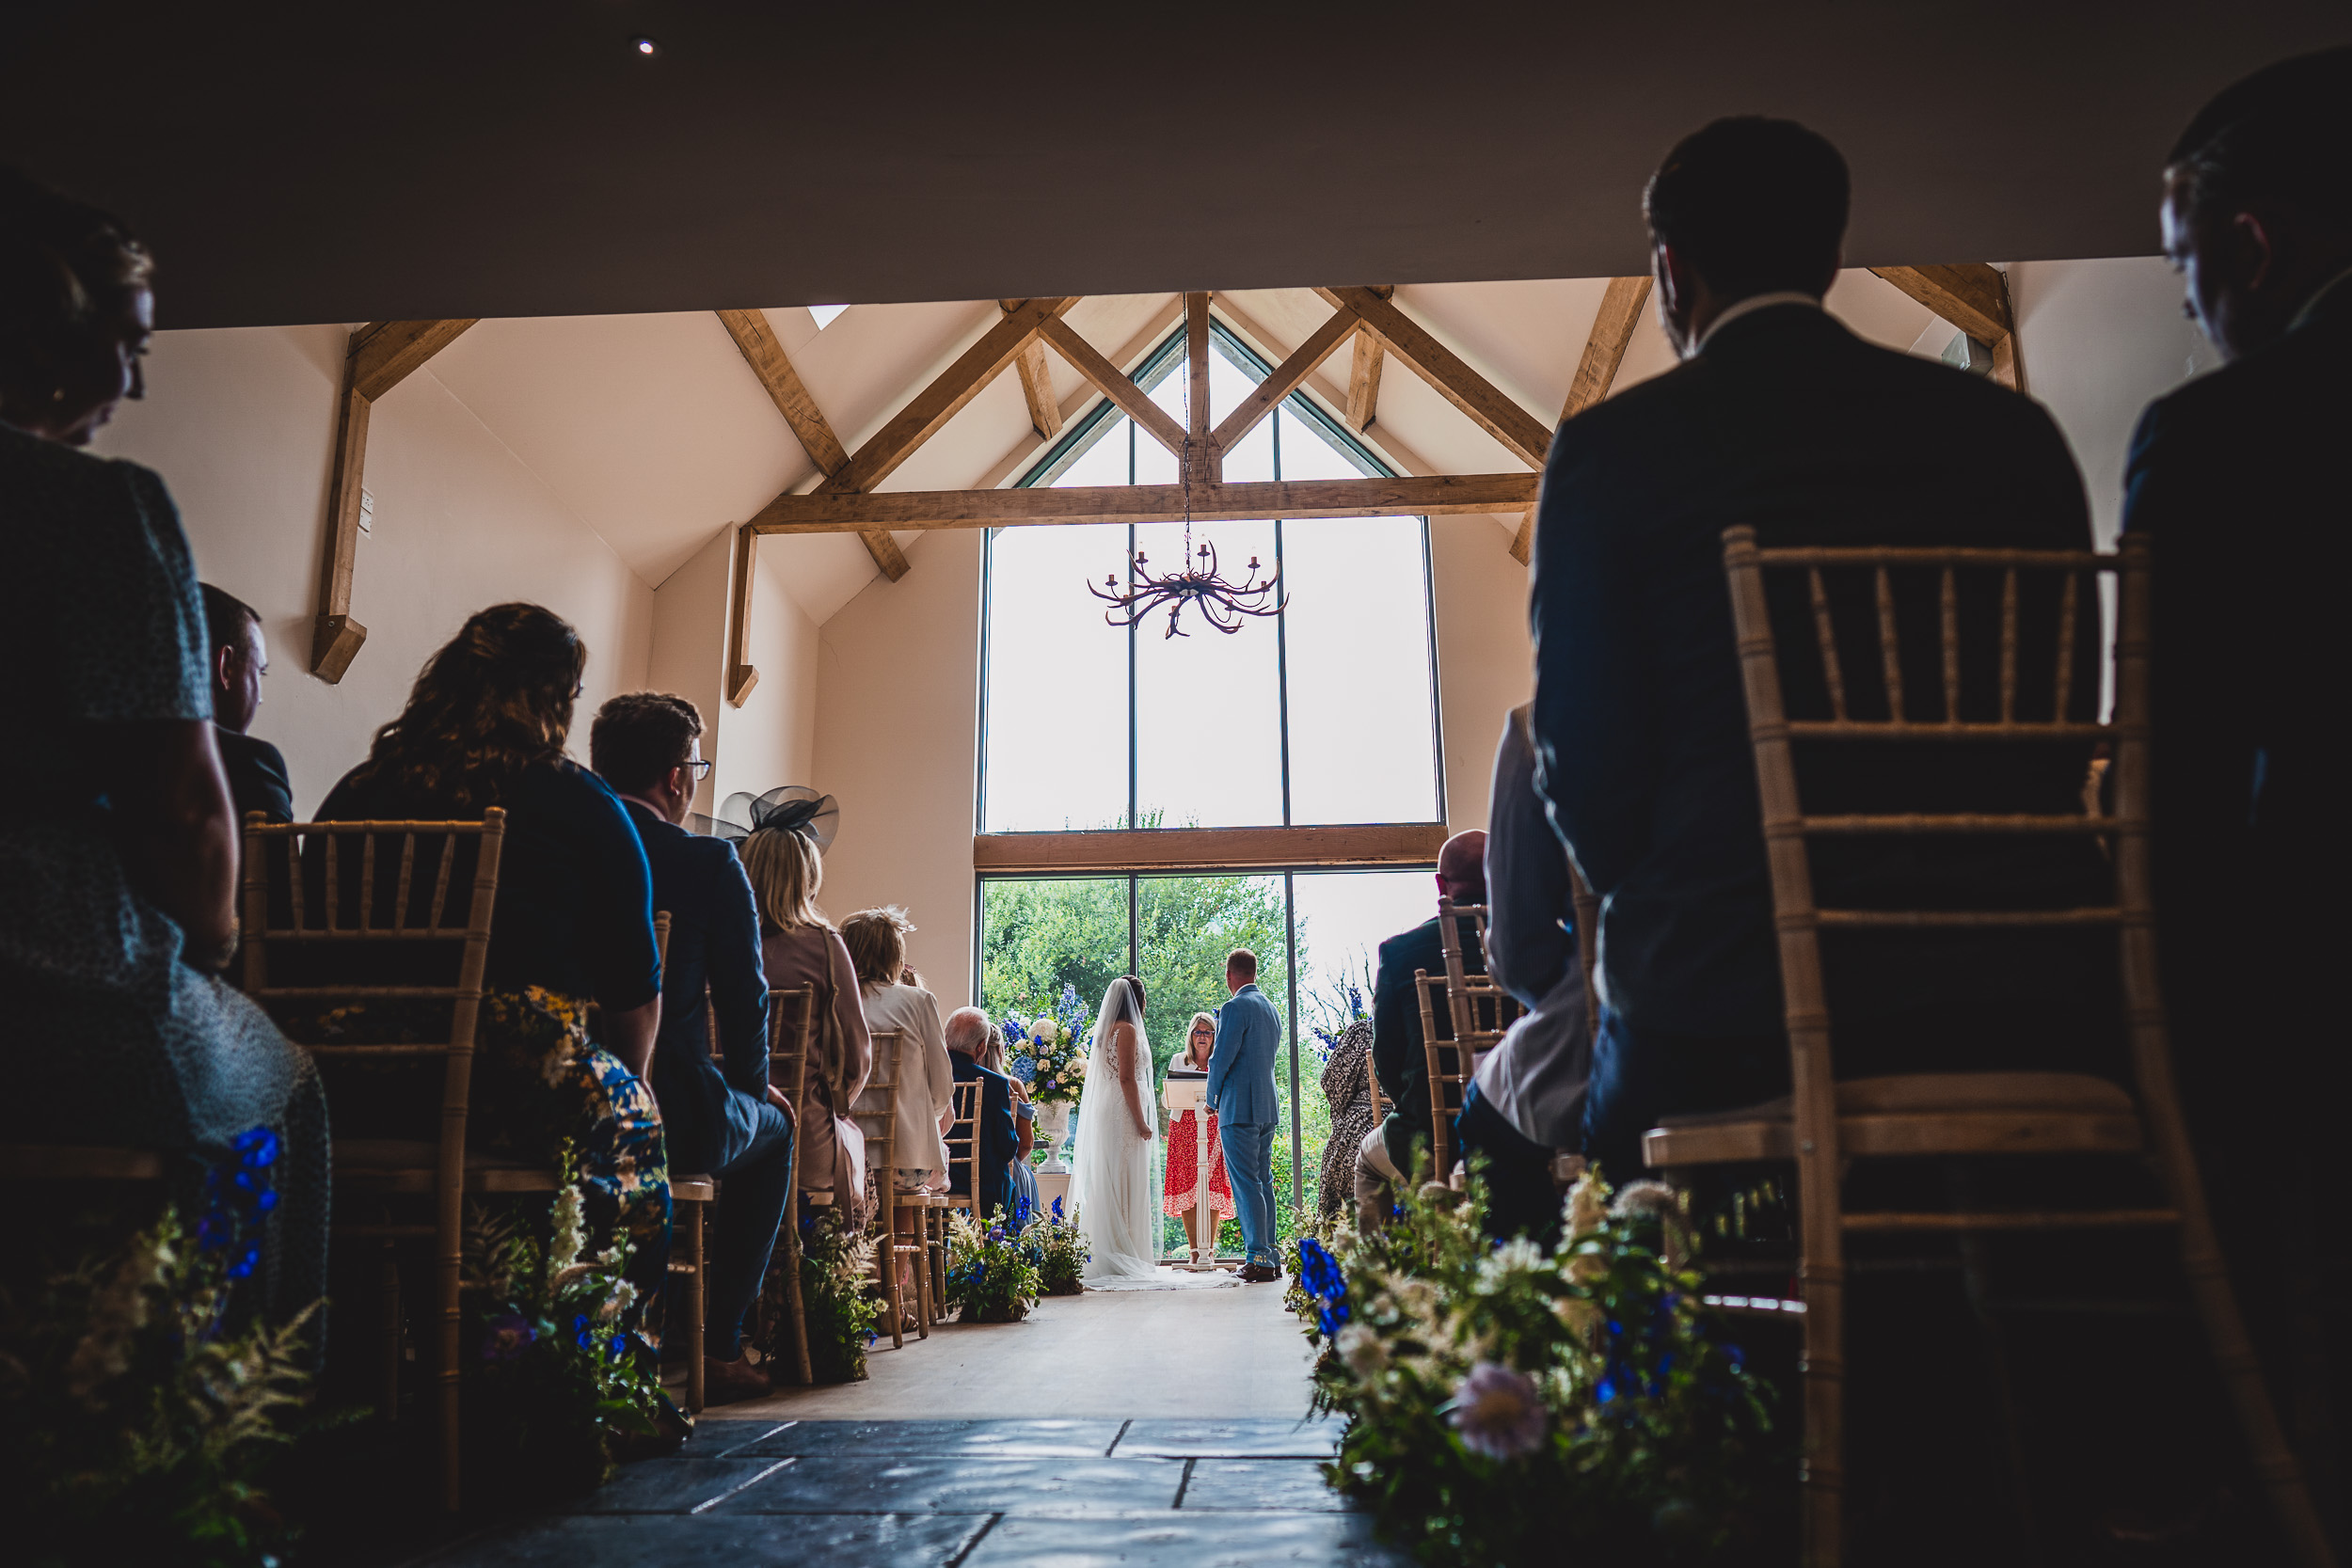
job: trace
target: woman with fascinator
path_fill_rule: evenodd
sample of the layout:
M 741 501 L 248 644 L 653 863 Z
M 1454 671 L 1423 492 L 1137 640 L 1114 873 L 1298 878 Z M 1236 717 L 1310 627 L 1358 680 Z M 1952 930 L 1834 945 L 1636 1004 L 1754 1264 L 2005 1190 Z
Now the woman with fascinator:
M 822 854 L 833 837 L 839 815 L 834 799 L 801 786 L 786 786 L 756 797 L 734 795 L 722 811 L 726 821 L 696 823 L 703 831 L 736 841 L 758 904 L 765 978 L 771 995 L 815 986 L 814 1018 L 797 1116 L 801 1144 L 798 1181 L 803 1192 L 832 1192 L 846 1215 L 855 1215 L 864 1188 L 864 1141 L 846 1114 L 871 1074 L 872 1052 L 853 966 L 841 936 L 814 901 L 822 884 Z M 798 1019 L 786 1017 L 783 1026 L 792 1028 Z

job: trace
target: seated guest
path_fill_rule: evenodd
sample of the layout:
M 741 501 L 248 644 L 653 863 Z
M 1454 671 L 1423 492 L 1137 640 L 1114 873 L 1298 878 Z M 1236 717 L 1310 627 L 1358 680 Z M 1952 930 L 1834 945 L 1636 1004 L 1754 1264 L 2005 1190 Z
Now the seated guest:
M 1591 1051 L 1586 985 L 1575 938 L 1569 864 L 1536 790 L 1529 707 L 1523 705 L 1510 713 L 1495 764 L 1486 859 L 1489 909 L 1486 948 L 1493 980 L 1528 1008 L 1480 1063 L 1458 1120 L 1464 1153 L 1485 1155 L 1488 1229 L 1498 1240 L 1524 1234 L 1555 1243 L 1561 1220 L 1561 1198 L 1550 1173 L 1554 1154 L 1581 1148 L 1583 1101 Z
M 661 1012 L 649 866 L 636 829 L 612 789 L 564 753 L 588 653 L 570 625 L 539 605 L 506 603 L 479 611 L 424 664 L 403 713 L 377 731 L 370 757 L 335 785 L 317 814 L 322 820 L 477 820 L 492 805 L 506 813 L 472 1069 L 469 1146 L 548 1164 L 568 1140 L 586 1190 L 593 1252 L 616 1231 L 634 1247 L 626 1274 L 639 1294 L 626 1325 L 657 1351 L 660 1330 L 638 1317 L 666 1285 L 670 1201 L 662 1121 L 645 1082 Z M 380 1067 L 339 1063 L 338 1135 L 409 1138 L 437 1124 L 442 1069 L 395 1062 Z M 391 1006 L 359 1002 L 312 1023 L 354 1043 L 394 1038 L 418 1024 Z M 470 879 L 471 842 L 462 840 L 453 887 Z M 585 1033 L 590 1001 L 601 1004 L 601 1041 Z M 463 925 L 466 901 L 453 896 L 445 922 Z M 305 866 L 314 889 L 323 889 L 323 857 Z M 356 867 L 341 879 L 345 898 L 354 897 Z M 423 1026 L 446 1028 L 445 1006 Z
M 2226 89 L 2200 111 L 2170 151 L 2160 214 L 2167 253 L 2185 279 L 2188 308 L 2226 363 L 2148 407 L 2127 461 L 2124 531 L 2153 536 L 2153 865 L 2166 995 L 2191 1125 L 2256 1346 L 2306 1434 L 2345 1420 L 2341 1290 L 2348 1245 L 2341 1206 L 2328 1200 L 2344 1080 L 2338 974 L 2347 925 L 2340 897 L 2352 861 L 2328 736 L 2346 682 L 2340 603 L 2346 573 L 2342 472 L 2352 399 L 2344 370 L 2352 343 L 2352 49 L 2340 48 L 2271 65 Z M 2305 1461 L 2338 1485 L 2324 1439 L 2309 1437 Z
M 1534 723 L 1539 778 L 1554 824 L 1603 906 L 1601 1026 L 1585 1106 L 1585 1149 L 1619 1182 L 1640 1173 L 1639 1135 L 1662 1114 L 1738 1107 L 1787 1091 L 1788 1057 L 1760 807 L 1723 563 L 1723 530 L 1750 523 L 1764 544 L 1974 546 L 2087 550 L 2091 543 L 2083 489 L 2063 438 L 2042 407 L 1996 384 L 1862 341 L 1821 308 L 1839 266 L 1849 198 L 1845 162 L 1826 140 L 1794 122 L 1751 118 L 1718 120 L 1676 146 L 1650 182 L 1646 200 L 1661 316 L 1685 364 L 1598 404 L 1559 428 L 1540 491 L 1531 613 L 1539 646 Z M 2113 942 L 2105 933 L 2033 930 L 1844 933 L 1824 951 L 1839 1073 L 2031 1067 L 2072 1069 L 2111 1064 Z M 2103 901 L 2096 850 L 2052 835 L 1997 843 L 1948 834 L 1944 840 L 1858 838 L 1814 850 L 1816 891 L 1823 906 L 2057 907 Z M 1929 747 L 1813 747 L 1799 753 L 1800 784 L 1808 812 L 1997 810 L 2076 814 L 2088 753 L 2060 744 L 1952 756 Z M 2098 698 L 2097 637 L 2077 639 L 2073 717 L 2090 719 Z M 1963 634 L 1972 645 L 1997 638 L 1998 591 L 1963 594 Z M 2018 690 L 2054 690 L 2052 652 L 2022 650 Z M 1784 647 L 1814 645 L 1806 607 L 1775 599 Z M 1883 705 L 1873 652 L 1847 658 L 1846 689 Z M 1797 718 L 1830 712 L 1819 667 L 1789 703 Z M 1969 683 L 1960 716 L 1996 718 L 1987 683 Z M 1938 664 L 1931 639 L 1905 636 L 1925 685 Z M 1909 709 L 1941 712 L 1915 688 Z
M 643 844 L 651 868 L 654 904 L 671 917 L 663 981 L 664 1009 L 650 1072 L 672 1168 L 722 1177 L 707 1257 L 710 1273 L 706 1308 L 706 1385 L 713 1403 L 765 1394 L 771 1381 L 740 1355 L 741 1323 L 762 1283 L 790 1191 L 792 1129 L 788 1102 L 769 1082 L 768 1006 L 755 899 L 735 848 L 723 839 L 696 837 L 680 827 L 707 765 L 700 755 L 701 718 L 691 704 L 674 694 L 637 692 L 612 698 L 599 712 L 591 730 L 591 764 L 622 799 Z M 715 1018 L 720 1059 L 714 1060 L 708 1028 Z
M 239 820 L 258 810 L 272 823 L 294 820 L 290 781 L 282 755 L 276 746 L 246 735 L 262 701 L 262 679 L 268 673 L 267 652 L 259 615 L 250 606 L 208 583 L 200 583 L 209 647 L 208 666 L 212 686 L 215 737 Z
M 289 1045 L 261 1011 L 215 974 L 236 945 L 237 822 L 219 760 L 204 619 L 189 545 L 163 482 L 145 467 L 80 451 L 122 399 L 142 396 L 141 361 L 152 317 L 149 253 L 119 221 L 0 168 L 0 505 L 11 553 L 0 644 L 13 676 L 0 704 L 8 732 L 28 748 L 0 779 L 0 992 L 8 1006 L 5 1061 L 21 1136 L 63 1144 L 138 1146 L 234 1166 L 236 1138 L 258 1126 L 278 1133 L 278 1206 L 266 1227 L 262 1265 L 240 1290 L 239 1314 L 258 1307 L 282 1323 L 324 1293 L 327 1233 L 326 1101 L 310 1056 Z
M 1009 1167 L 1019 1142 L 1012 1108 L 1011 1080 L 981 1062 L 988 1049 L 991 1023 L 978 1007 L 963 1007 L 948 1015 L 943 1029 L 955 1084 L 977 1083 L 981 1086 L 977 1112 L 977 1164 L 980 1189 L 975 1201 L 978 1218 L 984 1223 L 1013 1207 L 1013 1178 Z M 967 1196 L 972 1187 L 962 1165 L 951 1164 L 949 1191 Z
M 800 1028 L 799 999 L 788 994 L 815 987 L 806 1059 L 799 1074 L 799 1103 L 793 1107 L 800 1148 L 797 1182 L 803 1193 L 831 1192 L 846 1215 L 861 1211 L 865 1169 L 864 1138 L 848 1114 L 871 1073 L 872 1054 L 854 968 L 843 941 L 814 902 L 822 881 L 822 847 L 832 798 L 787 787 L 754 802 L 752 831 L 741 842 L 741 857 L 758 903 L 762 967 L 772 1010 L 786 1009 L 780 1024 L 787 1032 Z M 780 1092 L 794 1086 L 779 1080 L 784 1064 L 771 1063 L 771 1081 Z
M 1031 1160 L 1035 1145 L 1035 1105 L 1025 1084 L 1009 1075 L 1002 1029 L 995 1022 L 989 1023 L 989 1044 L 980 1065 L 1007 1077 L 1012 1098 L 1012 1111 L 1016 1126 L 1016 1145 L 1011 1166 L 1015 1208 L 1026 1212 L 1038 1207 L 1039 1191 Z
M 912 1194 L 946 1191 L 945 1131 L 953 1119 L 952 1072 L 936 999 L 927 990 L 902 983 L 899 977 L 907 971 L 904 938 L 914 929 L 902 908 L 887 907 L 859 911 L 843 921 L 841 933 L 856 970 L 868 1032 L 898 1031 L 893 1056 L 885 1063 L 877 1045 L 877 1068 L 887 1071 L 896 1086 L 898 1112 L 893 1128 L 895 1171 L 875 1173 L 878 1201 L 891 1205 L 893 1191 Z M 896 1228 L 904 1236 L 919 1235 L 917 1211 L 893 1208 Z M 882 1092 L 869 1087 L 857 1107 L 872 1113 L 882 1109 Z M 901 1263 L 902 1302 L 908 1299 L 904 1262 Z
M 1433 1126 L 1416 971 L 1442 978 L 1446 967 L 1438 919 L 1434 914 L 1420 926 L 1380 943 L 1375 987 L 1373 1060 L 1382 1091 L 1391 1103 L 1389 1115 L 1359 1140 L 1355 1183 L 1359 1224 L 1368 1228 L 1386 1219 L 1397 1186 L 1413 1179 L 1417 1162 L 1425 1162 L 1433 1146 Z M 1456 904 L 1484 904 L 1485 832 L 1473 830 L 1450 837 L 1440 848 L 1436 881 L 1439 891 Z M 1485 974 L 1485 961 L 1473 920 L 1460 916 L 1457 923 L 1466 972 Z M 1438 1008 L 1437 1016 L 1450 1038 L 1450 1015 Z M 1448 1173 L 1430 1171 L 1425 1178 L 1443 1180 Z

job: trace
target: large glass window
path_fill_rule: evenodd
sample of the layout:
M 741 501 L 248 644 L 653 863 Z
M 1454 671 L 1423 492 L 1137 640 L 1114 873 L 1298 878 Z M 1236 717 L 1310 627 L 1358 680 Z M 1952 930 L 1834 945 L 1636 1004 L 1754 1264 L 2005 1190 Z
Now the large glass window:
M 980 1002 L 993 1019 L 1051 1009 L 1068 988 L 1090 1022 L 1112 977 L 1130 972 L 1143 976 L 1147 996 L 1146 1032 L 1153 1052 L 1154 1096 L 1196 1011 L 1213 1013 L 1227 1000 L 1223 961 L 1234 947 L 1248 947 L 1260 956 L 1260 987 L 1284 1015 L 1286 1044 L 1277 1076 L 1287 1113 L 1275 1143 L 1274 1170 L 1279 1227 L 1284 1243 L 1301 1232 L 1301 1214 L 1315 1214 L 1333 1117 L 1321 1080 L 1328 1053 L 1348 1026 L 1370 1014 L 1378 943 L 1434 914 L 1435 890 L 1428 868 L 1368 871 L 1231 872 L 981 881 L 978 927 Z M 1182 1224 L 1170 1218 L 1164 1244 L 1181 1249 Z M 1229 1252 L 1238 1248 L 1238 1228 L 1229 1224 L 1221 1243 Z M 1082 1101 L 1073 1136 L 1083 1137 L 1087 1112 Z
M 987 548 L 979 830 L 984 832 L 1194 826 L 1214 827 L 1437 821 L 1442 819 L 1425 518 L 1400 517 L 1196 523 L 1194 545 L 1210 544 L 1225 575 L 1239 579 L 1252 557 L 1282 574 L 1287 610 L 1227 636 L 1208 628 L 1191 608 L 1172 639 L 1163 611 L 1134 628 L 1111 627 L 1083 583 L 1128 579 L 1133 550 L 1155 572 L 1175 568 L 1183 549 L 1182 522 L 992 530 Z M 1383 475 L 1389 470 L 1304 396 L 1296 393 L 1223 458 L 1231 483 Z M 1061 487 L 1174 483 L 1175 457 L 1108 404 L 1051 448 L 1022 483 Z M 1219 325 L 1212 328 L 1211 408 L 1218 418 L 1244 400 L 1269 369 Z M 1134 379 L 1174 419 L 1184 420 L 1184 338 L 1180 330 L 1149 358 Z

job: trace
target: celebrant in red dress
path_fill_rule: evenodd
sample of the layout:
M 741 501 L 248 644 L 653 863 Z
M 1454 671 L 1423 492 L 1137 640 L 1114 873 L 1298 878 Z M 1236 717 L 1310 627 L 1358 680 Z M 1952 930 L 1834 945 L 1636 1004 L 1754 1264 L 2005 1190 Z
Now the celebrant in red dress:
M 1197 1183 L 1200 1151 L 1195 1116 L 1207 1115 L 1206 1159 L 1210 1173 L 1210 1206 L 1216 1223 L 1234 1217 L 1236 1212 L 1219 1142 L 1217 1120 L 1215 1111 L 1198 1112 L 1187 1109 L 1175 1118 L 1168 1134 L 1163 1212 L 1183 1218 L 1195 1263 L 1212 1261 L 1216 1244 L 1214 1233 L 1204 1239 L 1200 1233 Z M 1196 1013 L 1191 1022 L 1184 1052 L 1171 1063 L 1171 1067 L 1206 1070 L 1216 1037 L 1216 1020 L 1210 1013 Z

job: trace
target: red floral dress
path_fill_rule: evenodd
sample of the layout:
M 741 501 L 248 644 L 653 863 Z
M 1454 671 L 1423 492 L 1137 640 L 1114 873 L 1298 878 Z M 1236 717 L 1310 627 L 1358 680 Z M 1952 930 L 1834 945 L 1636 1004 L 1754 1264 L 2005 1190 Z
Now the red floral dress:
M 1198 1200 L 1199 1135 L 1195 1123 L 1196 1112 L 1188 1109 L 1175 1118 L 1166 1140 L 1167 1154 L 1163 1212 L 1178 1217 L 1195 1211 Z M 1210 1166 L 1210 1205 L 1214 1215 L 1232 1219 L 1237 1213 L 1221 1151 L 1216 1113 L 1210 1110 L 1207 1114 L 1206 1157 Z

